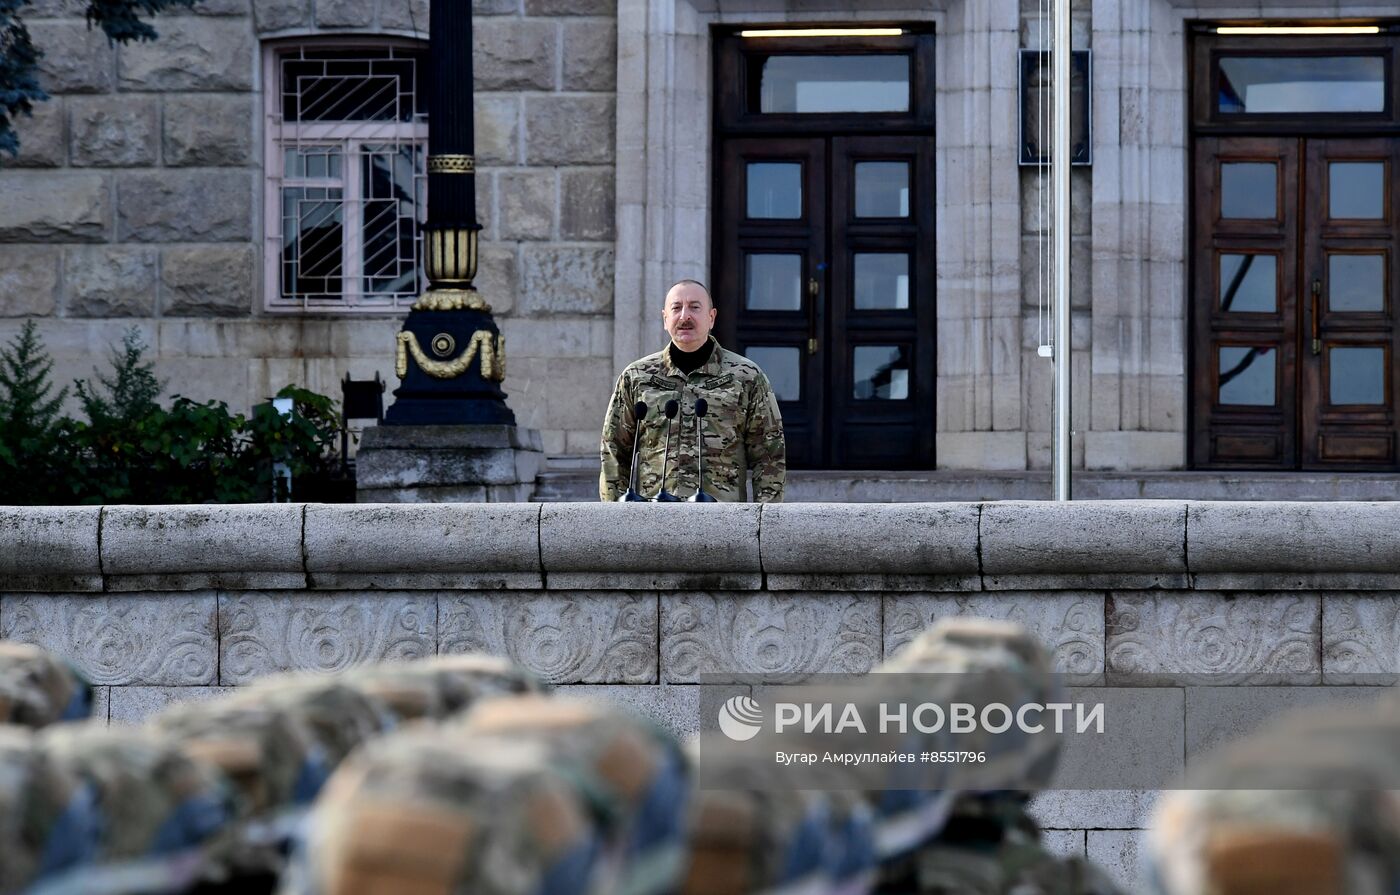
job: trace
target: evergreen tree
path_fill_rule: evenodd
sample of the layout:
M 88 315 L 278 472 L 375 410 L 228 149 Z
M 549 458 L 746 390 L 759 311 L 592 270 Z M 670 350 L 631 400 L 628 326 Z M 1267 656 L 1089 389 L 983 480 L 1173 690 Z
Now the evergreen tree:
M 58 411 L 67 393 L 66 387 L 55 392 L 50 377 L 53 365 L 38 335 L 35 323 L 31 319 L 8 346 L 0 349 L 0 503 L 28 503 L 40 501 L 61 487 L 59 477 L 63 453 Z
M 112 350 L 110 362 L 114 374 L 107 377 L 94 369 L 101 391 L 95 389 L 85 380 L 76 380 L 76 392 L 89 421 L 95 425 L 108 422 L 137 420 L 159 410 L 156 400 L 162 387 L 154 373 L 154 364 L 144 359 L 146 347 L 137 327 L 131 327 L 123 335 L 121 348 Z
M 30 5 L 30 0 L 0 0 L 0 150 L 13 156 L 18 153 L 19 141 L 13 125 L 16 115 L 32 115 L 33 104 L 49 99 L 38 81 L 38 64 L 44 52 L 34 45 L 22 17 L 23 10 Z M 90 27 L 100 27 L 111 43 L 154 40 L 158 36 L 156 30 L 140 17 L 154 15 L 173 7 L 191 8 L 197 0 L 89 0 L 85 16 Z

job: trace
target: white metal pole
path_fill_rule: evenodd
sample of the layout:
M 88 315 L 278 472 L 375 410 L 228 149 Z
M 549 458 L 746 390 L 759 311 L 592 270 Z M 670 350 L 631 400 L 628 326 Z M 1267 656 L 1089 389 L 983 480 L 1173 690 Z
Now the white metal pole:
M 1052 454 L 1054 497 L 1055 501 L 1069 501 L 1071 497 L 1071 373 L 1070 256 L 1071 252 L 1070 207 L 1071 136 L 1070 121 L 1070 69 L 1071 51 L 1070 0 L 1054 0 L 1053 43 L 1052 47 L 1053 127 L 1054 138 L 1051 159 L 1054 205 L 1053 242 L 1055 276 L 1052 293 L 1054 312 L 1054 430 L 1052 438 Z

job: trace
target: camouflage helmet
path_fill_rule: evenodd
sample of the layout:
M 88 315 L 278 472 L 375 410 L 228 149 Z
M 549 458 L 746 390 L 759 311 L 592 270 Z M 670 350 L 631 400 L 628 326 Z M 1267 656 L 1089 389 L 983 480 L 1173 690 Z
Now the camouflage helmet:
M 846 843 L 833 842 L 842 825 L 833 821 L 828 794 L 815 790 L 771 788 L 762 778 L 769 770 L 731 754 L 706 755 L 707 771 L 724 782 L 723 788 L 705 787 L 694 792 L 690 831 L 690 859 L 680 892 L 684 895 L 740 895 L 780 889 L 831 891 L 840 863 L 839 856 L 851 849 Z M 700 742 L 693 740 L 689 747 L 699 761 Z
M 79 720 L 88 716 L 91 710 L 92 696 L 90 685 L 64 661 L 36 646 L 12 641 L 0 641 L 0 722 L 38 728 L 58 721 Z
M 556 768 L 543 744 L 527 741 L 485 740 L 466 750 L 460 737 L 449 736 L 436 726 L 420 725 L 372 741 L 341 765 L 318 799 L 303 830 L 292 868 L 284 878 L 284 892 L 304 895 L 362 895 L 366 893 L 435 893 L 470 892 L 474 895 L 588 895 L 610 891 L 600 860 L 601 840 L 589 808 L 574 783 Z
M 35 883 L 55 880 L 94 860 L 99 848 L 99 825 L 94 788 L 83 779 L 54 764 L 40 747 L 33 733 L 21 727 L 0 725 L 0 893 L 24 892 Z
M 345 683 L 383 702 L 400 720 L 441 719 L 464 710 L 484 696 L 541 691 L 542 683 L 508 659 L 481 654 L 455 654 L 405 662 L 388 662 L 356 669 L 344 676 Z
M 256 706 L 284 712 L 294 717 L 313 737 L 326 764 L 331 770 L 353 749 L 369 738 L 390 729 L 396 723 L 393 714 L 380 700 L 336 678 L 319 674 L 293 673 L 276 675 L 260 679 L 252 685 L 226 698 L 230 705 Z
M 868 699 L 914 705 L 921 703 L 1000 703 L 1010 706 L 1063 700 L 1063 687 L 1052 674 L 1049 655 L 1027 629 L 1014 622 L 960 616 L 940 619 L 884 663 L 868 680 L 876 690 Z M 1059 741 L 1054 735 L 1026 733 L 1013 724 L 1006 731 L 992 732 L 979 726 L 974 732 L 954 735 L 945 729 L 933 734 L 909 733 L 911 752 L 959 750 L 984 753 L 984 763 L 915 766 L 920 777 L 917 789 L 888 789 L 870 795 L 878 814 L 885 856 L 914 848 L 936 835 L 959 800 L 954 798 L 959 791 L 1026 790 L 1044 787 L 1051 780 L 1058 757 Z
M 551 761 L 568 772 L 594 806 L 611 854 L 617 857 L 619 877 L 613 888 L 621 893 L 666 893 L 673 890 L 682 869 L 689 790 L 688 764 L 676 739 L 647 720 L 605 703 L 532 694 L 479 701 L 461 720 L 445 726 L 444 735 L 459 737 L 462 748 L 476 749 L 488 741 L 507 749 L 510 743 L 531 742 L 544 746 Z
M 154 719 L 154 728 L 174 739 L 194 759 L 212 764 L 234 783 L 240 799 L 240 817 L 264 815 L 311 802 L 331 771 L 327 754 L 305 720 L 285 708 L 237 698 L 224 698 L 201 703 L 186 703 L 169 708 Z
M 885 672 L 936 673 L 1010 668 L 1021 673 L 1043 693 L 1051 688 L 1049 655 L 1025 627 L 1015 622 L 963 616 L 941 618 L 902 648 L 879 669 Z
M 173 742 L 149 729 L 107 726 L 99 722 L 51 726 L 37 738 L 45 755 L 63 774 L 89 783 L 95 791 L 100 836 L 90 873 L 103 875 L 102 891 L 139 893 L 182 890 L 197 878 L 202 869 L 203 849 L 228 828 L 234 814 L 228 783 L 214 768 L 191 760 Z M 78 887 L 78 892 L 95 885 L 95 876 Z M 116 869 L 122 869 L 118 885 Z
M 1218 751 L 1191 775 L 1191 789 L 1169 793 L 1159 804 L 1149 836 L 1148 866 L 1158 892 L 1177 895 L 1207 891 L 1229 895 L 1267 891 L 1281 895 L 1380 895 L 1400 888 L 1400 710 L 1384 701 L 1373 706 L 1304 709 Z

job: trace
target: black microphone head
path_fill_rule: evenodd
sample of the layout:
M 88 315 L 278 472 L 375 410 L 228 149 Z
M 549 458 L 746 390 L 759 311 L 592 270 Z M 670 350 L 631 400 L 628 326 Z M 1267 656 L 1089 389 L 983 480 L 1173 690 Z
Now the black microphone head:
M 648 411 L 648 407 L 645 402 L 639 401 L 634 406 L 634 417 L 638 420 L 644 419 Z
M 664 409 L 665 416 L 668 420 L 673 419 L 676 417 L 679 411 L 679 401 L 672 399 L 665 404 Z
M 697 416 L 703 417 L 707 414 L 708 406 L 708 401 L 702 397 L 696 399 L 694 411 Z

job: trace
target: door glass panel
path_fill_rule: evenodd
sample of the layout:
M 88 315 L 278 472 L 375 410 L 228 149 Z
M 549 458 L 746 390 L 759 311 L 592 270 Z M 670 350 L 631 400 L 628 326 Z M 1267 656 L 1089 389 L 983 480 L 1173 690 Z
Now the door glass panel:
M 759 366 L 766 375 L 779 401 L 796 401 L 801 399 L 800 377 L 801 353 L 799 348 L 782 346 L 750 346 L 745 351 L 745 356 Z
M 897 346 L 859 346 L 854 348 L 853 359 L 854 397 L 858 400 L 904 400 L 909 398 L 909 368 L 905 348 Z
M 780 55 L 756 58 L 752 64 L 760 68 L 757 78 L 750 76 L 750 83 L 758 85 L 757 103 L 750 96 L 750 109 L 765 113 L 907 112 L 910 108 L 910 58 L 906 55 L 881 54 L 836 56 L 822 55 Z
M 801 289 L 802 259 L 801 254 L 747 254 L 746 259 L 746 307 L 751 310 L 782 311 L 800 311 L 802 307 Z
M 1225 405 L 1273 406 L 1276 402 L 1275 353 L 1271 347 L 1263 346 L 1246 347 L 1238 346 L 1220 346 L 1219 351 L 1219 403 Z
M 909 214 L 909 165 L 905 162 L 860 162 L 855 164 L 855 212 L 857 217 L 896 218 L 907 218 Z
M 1252 254 L 1220 254 L 1219 292 L 1221 312 L 1274 313 L 1277 307 L 1277 259 L 1274 255 Z
M 1385 107 L 1385 64 L 1382 56 L 1319 57 L 1315 56 L 1260 56 L 1234 57 L 1226 56 L 1219 59 L 1219 112 L 1233 114 L 1350 113 L 1383 112 Z
M 798 163 L 751 162 L 747 164 L 747 217 L 754 219 L 800 219 L 802 215 L 802 165 Z
M 1332 347 L 1328 353 L 1330 366 L 1329 377 L 1329 396 L 1331 404 L 1383 404 L 1385 397 L 1385 349 L 1377 347 Z
M 856 253 L 854 257 L 854 305 L 857 310 L 906 310 L 909 306 L 909 256 L 904 253 Z
M 1277 219 L 1277 164 L 1272 162 L 1221 163 L 1222 218 L 1247 219 Z
M 1331 162 L 1329 166 L 1329 216 L 1335 219 L 1379 219 L 1383 217 L 1385 189 L 1385 165 L 1381 162 Z
M 1335 312 L 1363 312 L 1384 310 L 1384 264 L 1385 256 L 1380 254 L 1328 254 L 1328 309 Z

